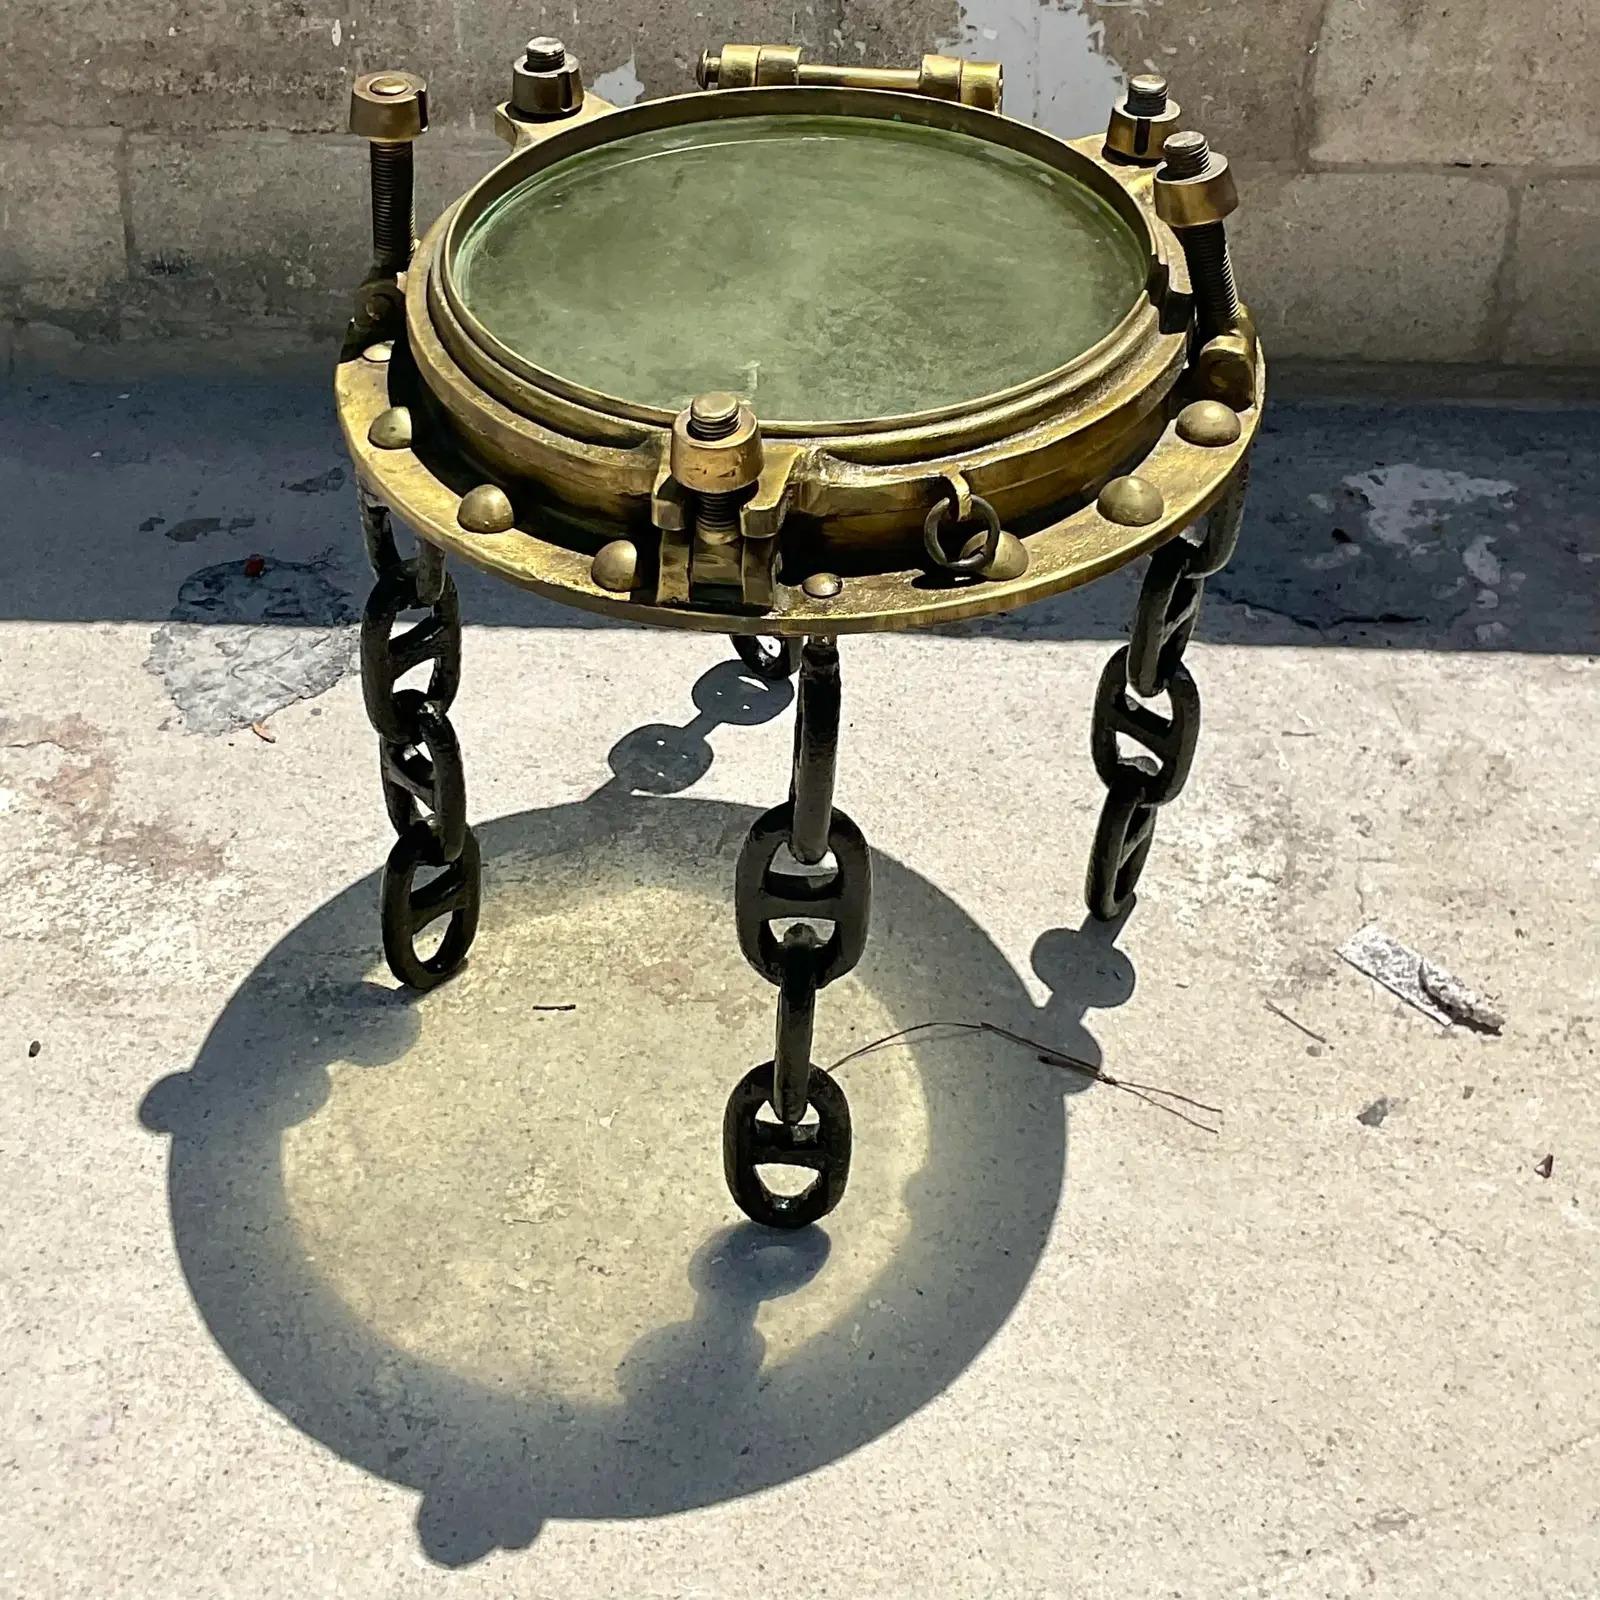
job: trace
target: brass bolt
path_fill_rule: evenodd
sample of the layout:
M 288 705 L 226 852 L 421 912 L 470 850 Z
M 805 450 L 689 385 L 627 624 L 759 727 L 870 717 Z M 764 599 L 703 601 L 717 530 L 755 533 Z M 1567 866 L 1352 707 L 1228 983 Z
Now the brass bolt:
M 406 72 L 386 71 L 362 75 L 351 88 L 350 130 L 368 139 L 375 273 L 394 274 L 403 271 L 409 263 L 415 240 L 413 142 L 426 130 L 428 123 L 426 82 L 420 77 Z
M 1105 154 L 1117 160 L 1147 166 L 1159 163 L 1164 140 L 1179 127 L 1180 107 L 1170 98 L 1167 79 L 1159 74 L 1139 74 L 1130 79 L 1124 96 L 1114 104 L 1109 117 L 1104 147 Z
M 730 392 L 714 391 L 699 395 L 674 421 L 669 470 L 688 495 L 696 537 L 709 544 L 726 545 L 734 540 L 740 528 L 740 509 L 758 483 L 762 467 L 763 449 L 759 427 L 751 409 Z
M 555 71 L 564 64 L 566 57 L 566 48 L 562 40 L 547 36 L 541 36 L 530 40 L 525 49 L 524 66 L 533 71 Z
M 1212 152 L 1205 137 L 1196 131 L 1181 131 L 1168 138 L 1163 149 L 1164 160 L 1156 175 L 1157 212 L 1177 231 L 1185 254 L 1196 303 L 1201 341 L 1238 326 L 1240 309 L 1223 218 L 1238 205 L 1226 160 Z
M 1170 136 L 1164 147 L 1163 152 L 1168 177 L 1174 180 L 1197 178 L 1205 176 L 1209 167 L 1211 154 L 1208 141 L 1203 134 L 1195 131 L 1181 131 Z
M 528 41 L 520 58 L 513 64 L 510 110 L 514 116 L 527 120 L 551 119 L 570 115 L 579 109 L 585 97 L 580 63 L 559 38 L 540 36 Z
M 696 397 L 690 405 L 687 429 L 691 437 L 706 442 L 727 438 L 735 431 L 739 418 L 739 400 L 730 393 L 718 391 Z
M 1125 103 L 1127 111 L 1135 117 L 1152 117 L 1166 110 L 1168 103 L 1168 83 L 1165 77 L 1155 74 L 1140 74 L 1129 80 Z
M 737 428 L 741 417 L 739 403 L 735 395 L 718 391 L 696 397 L 689 408 L 686 430 L 692 439 L 708 443 L 730 438 Z M 701 493 L 697 496 L 695 523 L 697 531 L 704 535 L 724 536 L 738 530 L 738 509 L 746 495 L 742 489 L 724 493 Z

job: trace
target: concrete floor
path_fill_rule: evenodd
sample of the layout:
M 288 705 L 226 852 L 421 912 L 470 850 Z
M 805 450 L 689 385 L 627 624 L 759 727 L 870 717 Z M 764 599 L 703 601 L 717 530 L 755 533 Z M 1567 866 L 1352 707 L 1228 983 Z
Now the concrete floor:
M 1192 657 L 1207 716 L 1194 780 L 1162 820 L 1140 902 L 1123 927 L 1085 925 L 1079 889 L 1099 795 L 1085 748 L 1091 689 L 1132 599 L 1127 577 L 1006 620 L 924 637 L 847 641 L 840 799 L 874 843 L 880 888 L 867 959 L 818 1006 L 820 1059 L 924 1018 L 995 1019 L 1223 1109 L 1215 1136 L 986 1039 L 921 1041 L 843 1067 L 858 1134 L 850 1193 L 822 1229 L 780 1240 L 742 1225 L 721 1184 L 717 1129 L 727 1088 L 769 1050 L 772 994 L 738 958 L 728 888 L 742 830 L 785 789 L 789 693 L 751 688 L 715 638 L 631 632 L 467 580 L 467 680 L 456 709 L 487 869 L 485 922 L 468 971 L 422 1001 L 397 995 L 376 951 L 376 871 L 388 844 L 348 631 L 363 592 L 350 495 L 320 389 L 13 388 L 0 415 L 0 497 L 7 529 L 0 603 L 0 855 L 9 865 L 0 970 L 4 1121 L 0 1586 L 6 1595 L 1126 1596 L 1585 1596 L 1600 1593 L 1600 1119 L 1595 1088 L 1600 810 L 1595 415 L 1283 405 L 1262 444 L 1246 547 L 1213 591 Z M 1335 948 L 1371 920 L 1502 999 L 1503 1037 L 1438 1027 L 1338 960 Z

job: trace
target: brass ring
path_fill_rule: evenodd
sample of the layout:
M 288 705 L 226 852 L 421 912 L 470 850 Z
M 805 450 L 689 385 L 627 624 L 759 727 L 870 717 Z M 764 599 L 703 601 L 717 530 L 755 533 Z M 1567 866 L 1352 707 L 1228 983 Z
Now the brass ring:
M 953 503 L 949 500 L 941 500 L 930 510 L 924 524 L 924 546 L 931 560 L 945 570 L 955 573 L 977 572 L 993 561 L 998 551 L 1002 530 L 998 516 L 992 505 L 981 496 L 973 494 L 971 498 L 972 518 L 955 523 L 958 530 L 974 520 L 984 523 L 984 540 L 976 550 L 953 557 L 947 553 L 941 538 L 947 522 L 952 519 Z

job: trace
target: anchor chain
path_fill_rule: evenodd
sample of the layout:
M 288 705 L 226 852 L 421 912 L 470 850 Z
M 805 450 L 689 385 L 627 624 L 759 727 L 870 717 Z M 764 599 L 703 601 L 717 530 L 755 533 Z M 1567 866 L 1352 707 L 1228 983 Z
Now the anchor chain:
M 461 683 L 461 628 L 458 596 L 438 548 L 420 540 L 415 558 L 400 557 L 387 508 L 363 491 L 360 497 L 363 536 L 376 581 L 365 608 L 359 636 L 363 694 L 368 718 L 379 737 L 380 779 L 386 811 L 397 835 L 382 874 L 381 923 L 385 959 L 398 980 L 417 991 L 434 988 L 460 967 L 475 936 L 480 909 L 481 875 L 479 844 L 467 824 L 465 782 L 459 743 L 447 713 Z M 442 939 L 430 955 L 418 954 L 417 935 L 440 919 L 448 919 Z M 396 687 L 405 674 L 428 665 L 426 689 Z M 395 632 L 405 613 L 422 610 L 427 615 Z M 426 868 L 436 874 L 419 887 L 416 876 Z
M 1157 811 L 1180 795 L 1190 773 L 1200 726 L 1199 689 L 1182 660 L 1197 621 L 1206 579 L 1224 568 L 1237 546 L 1247 484 L 1247 469 L 1241 469 L 1202 524 L 1198 540 L 1184 534 L 1156 550 L 1141 587 L 1129 642 L 1108 661 L 1096 691 L 1091 732 L 1091 752 L 1096 770 L 1108 790 L 1091 850 L 1085 890 L 1088 908 L 1097 919 L 1112 920 L 1129 905 L 1150 851 Z M 1132 756 L 1122 754 L 1119 735 L 1143 748 Z M 1169 711 L 1165 714 L 1146 702 L 1167 696 Z
M 791 798 L 755 820 L 739 858 L 734 889 L 740 949 L 757 972 L 779 990 L 774 1058 L 753 1069 L 736 1087 L 726 1108 L 723 1130 L 724 1170 L 735 1200 L 753 1220 L 775 1228 L 797 1228 L 818 1220 L 838 1205 L 849 1174 L 852 1124 L 841 1087 L 812 1060 L 816 995 L 858 965 L 866 942 L 871 900 L 871 854 L 857 825 L 833 806 L 840 714 L 840 679 L 837 645 L 829 638 L 808 638 L 801 649 Z M 756 1169 L 763 1164 L 808 1168 L 816 1175 L 801 1194 L 778 1194 L 768 1187 Z
M 798 639 L 747 635 L 733 635 L 730 640 L 740 660 L 758 679 L 767 682 L 782 682 L 794 676 L 799 666 L 801 644 Z

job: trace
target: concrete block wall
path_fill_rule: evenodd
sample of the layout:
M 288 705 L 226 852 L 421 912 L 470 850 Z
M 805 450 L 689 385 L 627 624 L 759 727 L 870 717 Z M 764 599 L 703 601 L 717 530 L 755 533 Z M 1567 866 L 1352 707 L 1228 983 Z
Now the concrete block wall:
M 1235 229 L 1240 279 L 1276 359 L 1515 368 L 1555 383 L 1600 367 L 1600 317 L 1590 283 L 1600 240 L 1600 27 L 1585 27 L 1584 0 L 967 0 L 620 0 L 519 5 L 494 0 L 3 0 L 7 44 L 0 56 L 0 326 L 10 360 L 121 365 L 296 360 L 326 352 L 367 254 L 364 150 L 342 133 L 351 78 L 379 66 L 409 66 L 428 74 L 436 129 L 421 146 L 421 210 L 435 211 L 501 151 L 486 126 L 516 46 L 532 32 L 558 32 L 582 56 L 589 81 L 617 102 L 688 89 L 699 48 L 729 39 L 798 40 L 820 56 L 895 64 L 937 47 L 1005 60 L 1010 113 L 1072 135 L 1097 129 L 1126 76 L 1149 67 L 1167 72 L 1186 113 L 1238 167 L 1246 202 Z

